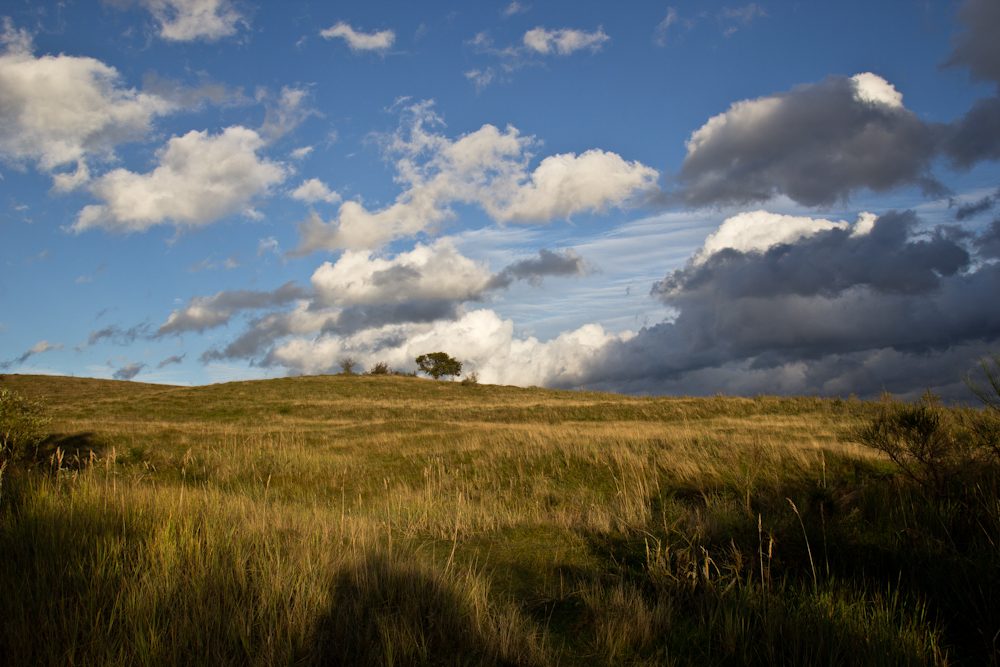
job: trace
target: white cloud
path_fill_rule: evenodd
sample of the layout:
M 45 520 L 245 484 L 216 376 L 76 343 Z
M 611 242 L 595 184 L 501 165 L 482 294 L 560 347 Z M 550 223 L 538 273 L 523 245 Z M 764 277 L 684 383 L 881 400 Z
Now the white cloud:
M 364 330 L 350 336 L 338 337 L 293 338 L 275 349 L 269 357 L 271 363 L 286 367 L 290 372 L 307 374 L 325 372 L 335 369 L 337 360 L 346 354 L 353 356 L 365 365 L 383 361 L 396 368 L 412 368 L 414 358 L 420 354 L 443 350 L 463 362 L 463 372 L 478 372 L 482 382 L 501 384 L 530 385 L 577 384 L 595 358 L 610 341 L 627 340 L 632 336 L 629 332 L 618 336 L 606 333 L 600 325 L 590 324 L 545 343 L 533 338 L 521 340 L 515 337 L 512 320 L 502 320 L 493 310 L 481 309 L 465 313 L 455 321 L 440 321 L 428 324 L 396 324 Z
M 297 160 L 301 160 L 307 157 L 314 150 L 314 146 L 306 146 L 293 150 L 290 154 L 290 158 Z
M 271 252 L 276 254 L 280 254 L 280 249 L 277 240 L 273 237 L 270 237 L 259 239 L 257 253 L 258 257 Z
M 86 206 L 71 229 L 77 232 L 96 227 L 123 232 L 144 231 L 157 224 L 172 224 L 178 227 L 202 226 L 236 212 L 256 217 L 251 201 L 285 179 L 289 171 L 284 165 L 259 157 L 256 152 L 265 144 L 256 131 L 233 125 L 217 135 L 195 131 L 171 139 L 166 147 L 158 150 L 159 166 L 148 174 L 138 174 L 122 169 L 112 171 L 94 182 L 90 189 L 105 204 Z
M 142 4 L 151 12 L 160 25 L 159 35 L 162 39 L 173 41 L 191 41 L 195 40 L 214 41 L 236 33 L 238 24 L 247 24 L 247 19 L 227 0 L 142 0 Z
M 846 230 L 852 225 L 844 220 L 835 223 L 828 220 L 777 214 L 762 210 L 749 212 L 744 212 L 725 220 L 718 230 L 708 236 L 702 248 L 693 258 L 698 263 L 705 261 L 709 256 L 723 249 L 728 248 L 743 252 L 762 252 L 775 245 L 783 243 L 793 243 L 802 238 L 807 238 L 819 232 L 837 228 Z
M 341 196 L 334 191 L 331 191 L 328 186 L 317 178 L 313 178 L 308 180 L 304 180 L 302 184 L 289 194 L 292 198 L 312 204 L 320 201 L 324 201 L 328 203 L 336 203 L 341 201 Z
M 261 135 L 272 141 L 291 131 L 311 115 L 321 115 L 314 109 L 309 108 L 307 104 L 310 93 L 306 89 L 284 86 L 277 100 L 273 100 L 265 88 L 259 88 L 257 92 L 257 100 L 264 103 L 266 110 L 265 119 L 259 131 Z
M 895 90 L 894 86 L 881 77 L 870 72 L 855 74 L 851 79 L 856 85 L 855 98 L 861 101 L 877 104 L 883 104 L 890 107 L 903 108 L 902 94 Z
M 396 157 L 397 181 L 408 185 L 391 206 L 372 212 L 356 201 L 343 202 L 336 219 L 326 224 L 315 213 L 299 227 L 302 234 L 298 254 L 305 254 L 320 249 L 350 248 L 357 249 L 375 248 L 393 239 L 431 231 L 454 214 L 449 207 L 453 202 L 478 203 L 497 222 L 544 222 L 578 213 L 630 205 L 655 190 L 658 172 L 637 162 L 628 162 L 615 154 L 593 149 L 580 155 L 568 154 L 549 156 L 532 173 L 528 170 L 534 138 L 522 136 L 516 128 L 508 126 L 503 132 L 490 124 L 454 140 L 427 130 L 426 126 L 441 123 L 425 102 L 406 109 L 407 119 L 398 131 L 385 141 L 386 155 Z
M 338 22 L 337 24 L 320 32 L 321 36 L 327 39 L 339 37 L 344 39 L 353 52 L 372 51 L 385 53 L 393 44 L 395 40 L 395 33 L 392 29 L 370 33 L 358 32 L 349 25 L 343 22 Z
M 83 161 L 89 153 L 111 158 L 114 145 L 142 139 L 147 133 L 155 116 L 173 111 L 176 107 L 164 98 L 120 86 L 121 77 L 116 69 L 92 58 L 61 55 L 34 57 L 30 36 L 23 30 L 15 31 L 7 18 L 2 40 L 8 48 L 0 58 L 0 153 L 13 161 L 34 160 L 40 169 L 50 172 L 60 167 L 76 163 L 76 173 L 57 175 L 57 189 L 71 189 L 83 183 L 89 174 Z
M 390 260 L 377 257 L 370 252 L 346 251 L 334 265 L 327 261 L 313 273 L 312 284 L 319 300 L 327 305 L 346 306 L 351 305 L 397 303 L 413 300 L 463 301 L 479 298 L 492 277 L 487 267 L 461 255 L 455 248 L 451 239 L 443 238 L 429 246 L 418 243 L 412 251 L 398 254 Z
M 514 0 L 501 11 L 501 16 L 508 18 L 513 15 L 520 13 L 525 13 L 531 9 L 531 5 L 523 5 L 515 0 Z
M 653 40 L 656 45 L 661 46 L 666 46 L 666 34 L 669 27 L 675 23 L 678 17 L 676 9 L 673 7 L 668 7 L 668 11 L 666 17 L 658 24 L 654 30 L 654 36 Z
M 603 45 L 609 38 L 600 27 L 596 32 L 589 33 L 584 31 L 572 29 L 565 29 L 549 31 L 540 26 L 526 32 L 523 38 L 523 43 L 529 50 L 546 55 L 554 52 L 560 55 L 568 55 L 578 50 L 589 49 L 595 52 L 601 49 Z
M 592 148 L 578 156 L 571 153 L 546 157 L 523 184 L 519 183 L 516 191 L 507 197 L 505 204 L 493 209 L 493 215 L 497 220 L 519 222 L 548 220 L 569 216 L 582 211 L 603 211 L 608 207 L 625 207 L 637 193 L 647 192 L 655 188 L 659 172 L 638 162 L 628 162 L 616 154 Z
M 482 70 L 476 69 L 464 72 L 464 76 L 471 81 L 476 84 L 477 90 L 481 90 L 491 83 L 495 76 L 495 71 L 492 67 L 488 67 Z

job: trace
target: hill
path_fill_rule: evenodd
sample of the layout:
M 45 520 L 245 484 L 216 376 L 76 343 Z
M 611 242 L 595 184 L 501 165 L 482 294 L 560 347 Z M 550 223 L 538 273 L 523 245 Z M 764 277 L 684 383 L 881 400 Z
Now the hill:
M 983 638 L 996 621 L 997 557 L 989 545 L 998 517 L 966 498 L 934 498 L 899 474 L 896 467 L 854 440 L 878 406 L 855 400 L 765 397 L 665 398 L 441 382 L 410 377 L 337 375 L 180 387 L 75 378 L 6 375 L 0 385 L 46 403 L 49 435 L 29 462 L 7 469 L 0 488 L 0 587 L 13 593 L 0 598 L 0 659 L 7 664 L 843 664 L 928 664 L 980 659 L 993 649 Z M 996 491 L 984 477 L 979 492 L 987 508 Z

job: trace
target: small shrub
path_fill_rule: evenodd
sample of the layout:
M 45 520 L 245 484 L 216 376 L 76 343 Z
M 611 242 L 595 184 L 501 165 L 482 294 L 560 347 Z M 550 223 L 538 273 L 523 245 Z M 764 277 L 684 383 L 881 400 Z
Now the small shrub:
M 462 385 L 478 385 L 479 377 L 477 372 L 470 372 L 461 382 Z
M 368 374 L 373 375 L 387 375 L 391 374 L 391 370 L 386 362 L 378 362 L 369 370 Z
M 876 406 L 874 418 L 856 432 L 857 440 L 862 444 L 886 454 L 911 480 L 941 496 L 947 496 L 955 479 L 980 467 L 991 454 L 988 447 L 966 423 L 958 412 L 944 408 L 937 397 L 928 392 L 916 403 L 897 402 L 890 394 L 884 394 Z
M 986 382 L 985 384 L 970 375 L 963 379 L 980 401 L 995 412 L 1000 413 L 1000 353 L 988 350 L 987 355 L 993 361 L 992 366 L 986 357 L 981 358 L 980 363 Z
M 348 357 L 343 357 L 338 361 L 338 365 L 340 366 L 344 374 L 351 374 L 355 371 L 352 370 L 359 364 L 353 357 L 347 356 Z
M 44 415 L 41 404 L 23 397 L 19 393 L 3 388 L 0 392 L 0 462 L 17 461 L 25 456 L 29 448 L 36 446 L 44 438 L 40 431 L 50 420 Z

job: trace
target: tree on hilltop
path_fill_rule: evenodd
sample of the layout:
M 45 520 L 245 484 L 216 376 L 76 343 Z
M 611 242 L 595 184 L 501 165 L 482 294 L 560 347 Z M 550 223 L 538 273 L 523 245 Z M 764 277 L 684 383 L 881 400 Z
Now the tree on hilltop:
M 418 356 L 415 360 L 419 370 L 431 376 L 436 380 L 445 375 L 457 376 L 461 374 L 462 362 L 451 357 L 444 352 L 436 352 Z

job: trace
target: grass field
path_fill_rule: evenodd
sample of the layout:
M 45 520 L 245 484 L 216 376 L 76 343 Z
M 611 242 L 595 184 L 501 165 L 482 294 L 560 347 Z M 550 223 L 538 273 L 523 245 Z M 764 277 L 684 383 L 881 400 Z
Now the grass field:
M 432 381 L 412 377 L 339 375 L 182 387 L 74 378 L 6 375 L 0 384 L 47 405 L 48 437 L 27 460 L 3 472 L 0 493 L 0 662 L 11 665 L 849 665 L 997 664 L 1000 641 L 1000 501 L 995 465 L 969 472 L 949 494 L 934 493 L 909 479 L 888 459 L 856 442 L 858 429 L 871 421 L 877 405 L 853 400 L 773 397 L 653 398 Z

